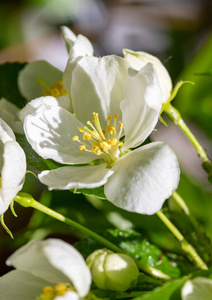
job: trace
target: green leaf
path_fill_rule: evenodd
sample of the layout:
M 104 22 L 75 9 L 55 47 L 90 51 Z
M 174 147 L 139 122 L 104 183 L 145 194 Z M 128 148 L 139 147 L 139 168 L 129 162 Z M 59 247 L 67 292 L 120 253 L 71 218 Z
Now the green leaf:
M 181 289 L 186 280 L 187 280 L 192 277 L 191 276 L 190 274 L 179 279 L 174 280 L 166 283 L 162 286 L 158 287 L 151 291 L 146 293 L 143 295 L 139 297 L 133 298 L 135 300 L 145 299 L 150 300 L 162 300 L 160 299 L 167 300 L 172 300 L 170 299 L 177 300 L 181 300 Z
M 16 137 L 17 142 L 18 142 L 25 152 L 26 156 L 27 162 L 28 167 L 31 167 L 38 171 L 49 170 L 57 168 L 62 165 L 59 165 L 61 164 L 55 162 L 52 160 L 46 160 L 41 157 L 34 151 L 24 135 L 21 135 L 17 134 Z
M 104 188 L 102 185 L 101 187 L 90 189 L 73 189 L 69 190 L 71 191 L 75 194 L 80 194 L 82 193 L 84 195 L 91 196 L 95 196 L 101 199 L 105 199 L 105 200 L 107 199 L 104 193 Z
M 121 248 L 126 250 L 126 252 L 138 260 L 147 265 L 158 269 L 173 278 L 180 278 L 181 272 L 175 262 L 170 261 L 166 255 L 155 245 L 150 243 L 146 237 L 137 232 L 133 230 L 126 231 L 117 229 L 111 229 L 102 234 L 106 238 Z M 75 246 L 81 252 L 84 257 L 86 257 L 95 250 L 103 246 L 89 238 L 77 243 Z
M 19 91 L 17 83 L 17 80 L 19 72 L 25 65 L 25 63 L 21 63 L 16 62 L 12 63 L 7 63 L 0 65 L 0 98 L 4 97 L 5 98 L 9 101 L 21 108 L 26 104 L 26 101 L 22 96 Z

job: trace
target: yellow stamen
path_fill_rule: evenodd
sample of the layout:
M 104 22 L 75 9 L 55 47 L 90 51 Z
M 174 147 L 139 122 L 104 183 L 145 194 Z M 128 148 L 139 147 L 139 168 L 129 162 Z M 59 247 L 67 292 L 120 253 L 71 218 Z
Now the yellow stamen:
M 108 124 L 107 127 L 106 132 L 107 130 L 107 133 L 111 135 L 111 134 L 115 133 L 116 130 L 114 126 L 110 124 Z
M 102 151 L 101 153 L 101 150 L 97 150 L 96 153 L 97 155 L 101 155 Z
M 63 296 L 67 291 L 68 290 L 66 285 L 64 283 L 60 283 L 55 286 L 55 290 L 56 296 Z
M 107 141 L 109 142 L 107 142 L 110 146 L 111 144 L 111 148 L 112 147 L 117 145 L 117 139 L 115 138 L 113 138 Z
M 73 141 L 77 141 L 82 145 L 78 147 L 80 151 L 86 151 L 91 153 L 95 153 L 97 155 L 101 155 L 103 160 L 110 165 L 114 163 L 119 156 L 120 152 L 118 148 L 124 144 L 118 140 L 121 136 L 123 125 L 121 122 L 119 126 L 120 129 L 117 137 L 116 134 L 116 121 L 118 117 L 118 113 L 114 115 L 114 120 L 113 125 L 109 123 L 111 120 L 110 114 L 107 119 L 107 124 L 106 131 L 102 128 L 99 120 L 98 113 L 94 112 L 92 120 L 94 124 L 87 120 L 89 127 L 85 126 L 84 128 L 78 126 L 78 130 L 83 134 L 83 141 L 80 141 L 77 135 L 72 138 Z M 83 142 L 85 141 L 89 141 L 89 143 Z
M 78 136 L 73 136 L 72 139 L 74 141 L 78 141 L 79 140 Z
M 81 152 L 82 151 L 86 150 L 86 146 L 85 145 L 81 145 L 79 148 Z
M 42 295 L 46 295 L 53 296 L 54 295 L 54 291 L 53 287 L 49 286 L 45 286 L 47 287 L 44 287 L 42 293 L 44 294 Z
M 36 79 L 45 90 L 42 95 L 45 96 L 51 96 L 55 97 L 64 96 L 68 95 L 68 93 L 63 87 L 63 82 L 60 80 L 54 83 L 53 85 L 49 86 L 40 78 Z
M 89 141 L 93 140 L 91 136 L 87 133 L 85 133 L 83 134 L 83 138 L 86 142 L 88 140 Z

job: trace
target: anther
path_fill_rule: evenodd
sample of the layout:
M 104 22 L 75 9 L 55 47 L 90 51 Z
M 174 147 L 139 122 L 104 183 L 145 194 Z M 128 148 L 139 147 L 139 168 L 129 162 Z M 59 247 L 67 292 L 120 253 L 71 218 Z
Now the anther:
M 118 114 L 115 114 L 114 116 L 114 120 L 116 120 L 118 118 Z
M 81 145 L 79 148 L 81 152 L 82 151 L 86 150 L 86 149 L 85 145 Z
M 47 287 L 44 287 L 42 293 L 45 295 L 53 296 L 54 295 L 54 291 L 53 287 L 49 286 L 45 286 Z
M 112 117 L 111 116 L 110 114 L 107 119 L 107 121 L 109 121 L 110 122 Z
M 79 140 L 78 136 L 73 136 L 72 139 L 74 141 L 78 141 Z
M 106 129 L 108 134 L 110 134 L 110 135 L 114 133 L 116 131 L 114 126 L 110 124 L 107 125 L 107 129 Z
M 84 133 L 83 135 L 83 139 L 86 141 L 90 141 L 93 140 L 91 136 L 87 133 Z
M 67 291 L 68 290 L 65 284 L 64 283 L 60 283 L 56 285 L 55 284 L 55 288 L 56 296 L 63 296 Z

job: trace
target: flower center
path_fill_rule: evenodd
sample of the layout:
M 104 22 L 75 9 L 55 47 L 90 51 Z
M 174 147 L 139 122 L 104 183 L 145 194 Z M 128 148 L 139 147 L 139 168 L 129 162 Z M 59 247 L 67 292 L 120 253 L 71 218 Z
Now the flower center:
M 45 91 L 41 94 L 44 96 L 52 96 L 56 98 L 56 97 L 63 96 L 67 96 L 68 94 L 68 93 L 63 87 L 63 83 L 62 81 L 58 81 L 54 83 L 54 84 L 49 87 L 41 78 L 38 78 L 37 80 L 41 85 L 41 86 L 45 88 Z
M 80 151 L 85 151 L 90 152 L 102 157 L 104 161 L 108 163 L 108 165 L 113 164 L 119 156 L 120 152 L 119 147 L 123 145 L 123 144 L 120 140 L 122 132 L 123 126 L 121 122 L 118 127 L 120 128 L 118 134 L 116 131 L 116 121 L 118 117 L 118 114 L 115 114 L 113 120 L 113 124 L 110 123 L 112 118 L 109 114 L 107 121 L 107 125 L 106 130 L 102 129 L 99 119 L 98 114 L 94 112 L 92 120 L 93 124 L 89 121 L 87 123 L 90 127 L 85 126 L 84 128 L 78 126 L 78 130 L 83 133 L 83 142 L 79 140 L 79 136 L 73 136 L 72 140 L 77 141 L 81 144 L 79 147 Z
M 47 286 L 43 288 L 42 293 L 36 300 L 52 300 L 56 298 L 58 296 L 62 296 L 68 291 L 75 291 L 73 287 L 69 284 L 59 283 L 53 287 L 51 286 Z

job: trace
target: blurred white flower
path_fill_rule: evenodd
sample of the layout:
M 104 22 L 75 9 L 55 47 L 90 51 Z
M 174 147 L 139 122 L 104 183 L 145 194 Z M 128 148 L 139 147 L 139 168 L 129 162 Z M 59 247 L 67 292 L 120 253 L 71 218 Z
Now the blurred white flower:
M 33 241 L 22 247 L 8 258 L 7 263 L 9 266 L 13 266 L 16 270 L 10 272 L 0 278 L 1 299 L 8 300 L 14 299 L 18 300 L 41 299 L 60 300 L 64 299 L 71 300 L 76 300 L 85 298 L 90 290 L 91 280 L 91 274 L 82 256 L 74 247 L 63 241 L 58 239 L 48 239 L 44 241 Z
M 68 27 L 64 26 L 61 29 L 61 34 L 65 42 L 66 46 L 69 56 L 66 68 L 64 72 L 58 69 L 52 65 L 45 61 L 37 61 L 27 64 L 20 72 L 18 78 L 18 86 L 21 93 L 25 98 L 29 101 L 38 97 L 45 96 L 52 96 L 58 99 L 58 101 L 60 104 L 64 101 L 65 108 L 72 111 L 72 106 L 70 96 L 70 82 L 73 71 L 77 63 L 82 57 L 87 56 L 92 56 L 94 52 L 92 45 L 88 39 L 82 35 L 76 36 Z M 45 97 L 41 100 L 45 102 Z
M 0 215 L 2 215 L 8 208 L 10 204 L 18 192 L 22 189 L 24 182 L 26 170 L 26 159 L 25 154 L 21 147 L 16 141 L 15 136 L 11 128 L 0 118 Z
M 187 280 L 183 287 L 181 291 L 181 294 L 182 300 L 198 300 L 202 299 L 207 300 L 211 300 L 212 298 L 212 280 L 208 278 L 202 277 L 196 277 L 196 278 L 189 280 Z

